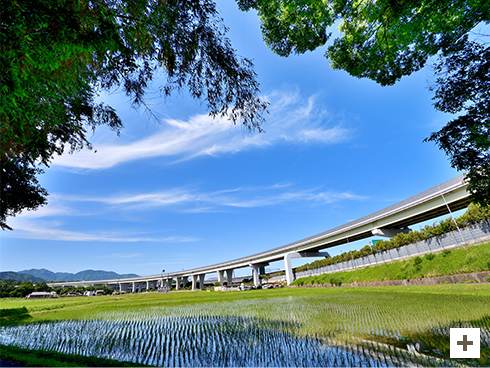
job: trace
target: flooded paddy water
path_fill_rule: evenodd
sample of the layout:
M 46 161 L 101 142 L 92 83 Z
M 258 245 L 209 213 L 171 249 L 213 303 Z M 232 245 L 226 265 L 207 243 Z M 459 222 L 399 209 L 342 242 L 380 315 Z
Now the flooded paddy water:
M 0 328 L 0 343 L 31 349 L 51 350 L 63 353 L 100 357 L 151 365 L 169 367 L 281 367 L 356 366 L 369 367 L 423 365 L 443 366 L 452 365 L 447 359 L 421 355 L 419 351 L 438 339 L 447 340 L 449 326 L 437 324 L 419 336 L 419 340 L 408 340 L 404 333 L 403 323 L 414 323 L 410 321 L 397 320 L 389 316 L 386 311 L 374 308 L 368 313 L 365 308 L 353 303 L 349 306 L 332 303 L 322 303 L 321 308 L 306 298 L 287 297 L 264 300 L 243 300 L 221 303 L 209 303 L 178 307 L 150 307 L 141 309 L 104 312 L 83 319 L 32 323 Z M 339 320 L 325 321 L 325 311 L 334 310 Z M 488 329 L 483 329 L 483 345 L 489 347 L 490 335 Z M 432 344 L 432 350 L 438 347 Z
M 283 331 L 280 323 L 266 323 L 245 317 L 163 317 L 143 320 L 125 320 L 111 321 L 97 320 L 53 322 L 20 326 L 2 331 L 1 342 L 31 349 L 45 349 L 64 353 L 88 355 L 165 367 L 229 367 L 308 367 L 331 366 L 384 366 L 372 358 L 327 345 L 316 339 L 295 337 L 291 334 Z

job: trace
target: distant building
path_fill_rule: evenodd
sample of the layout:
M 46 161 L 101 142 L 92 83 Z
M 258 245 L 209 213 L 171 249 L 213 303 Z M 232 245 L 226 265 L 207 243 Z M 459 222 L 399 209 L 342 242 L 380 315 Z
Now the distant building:
M 30 299 L 41 298 L 56 298 L 58 297 L 57 293 L 53 291 L 54 292 L 33 292 L 26 297 L 26 298 Z
M 68 296 L 81 296 L 82 294 L 78 292 L 74 291 L 70 291 L 67 295 Z

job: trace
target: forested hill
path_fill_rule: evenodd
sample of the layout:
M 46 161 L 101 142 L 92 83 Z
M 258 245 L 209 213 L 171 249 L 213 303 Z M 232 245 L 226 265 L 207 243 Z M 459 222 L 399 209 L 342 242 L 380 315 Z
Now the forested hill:
M 117 279 L 119 275 L 121 278 L 137 277 L 140 275 L 132 274 L 118 274 L 112 271 L 94 270 L 85 270 L 74 274 L 65 272 L 54 272 L 44 269 L 31 269 L 27 270 L 19 271 L 19 273 L 27 274 L 41 278 L 45 281 L 84 281 L 110 279 Z
M 0 280 L 15 280 L 19 281 L 38 282 L 43 282 L 46 281 L 42 278 L 34 276 L 30 274 L 24 273 L 19 273 L 11 271 L 7 271 L 3 272 L 0 272 Z

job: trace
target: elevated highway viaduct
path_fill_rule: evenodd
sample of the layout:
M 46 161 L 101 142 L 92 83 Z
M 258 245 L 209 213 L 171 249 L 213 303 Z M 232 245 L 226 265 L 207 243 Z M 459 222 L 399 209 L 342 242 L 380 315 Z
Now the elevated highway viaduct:
M 190 276 L 192 284 L 192 289 L 196 290 L 199 280 L 199 289 L 204 283 L 205 274 L 217 273 L 218 281 L 222 283 L 226 280 L 231 285 L 233 270 L 248 267 L 253 269 L 254 284 L 259 285 L 259 268 L 267 265 L 271 262 L 281 260 L 285 262 L 286 279 L 288 285 L 294 280 L 291 265 L 291 258 L 300 257 L 329 257 L 328 253 L 323 250 L 376 235 L 391 237 L 400 232 L 409 232 L 409 226 L 447 214 L 467 207 L 469 203 L 469 194 L 466 190 L 467 184 L 464 180 L 464 174 L 393 205 L 335 228 L 301 240 L 255 254 L 225 262 L 187 270 L 156 275 L 132 278 L 90 281 L 47 283 L 52 287 L 100 285 L 117 285 L 121 291 L 130 288 L 133 292 L 140 287 L 148 289 L 152 286 L 161 285 L 171 285 L 172 281 L 176 278 L 178 290 L 182 280 L 186 283 Z

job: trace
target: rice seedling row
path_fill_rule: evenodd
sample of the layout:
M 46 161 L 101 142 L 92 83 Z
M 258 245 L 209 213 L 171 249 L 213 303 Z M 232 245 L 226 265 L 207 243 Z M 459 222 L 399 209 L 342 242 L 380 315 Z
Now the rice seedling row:
M 488 366 L 490 346 L 490 298 L 488 294 L 446 293 L 432 293 L 428 295 L 420 292 L 404 293 L 375 290 L 364 292 L 351 290 L 305 292 L 282 297 L 277 293 L 271 298 L 252 298 L 232 301 L 206 302 L 198 304 L 124 309 L 97 313 L 92 319 L 85 319 L 36 323 L 0 328 L 0 343 L 35 349 L 42 349 L 81 355 L 90 355 L 145 364 L 170 367 L 181 366 L 401 366 L 409 364 L 442 366 L 459 363 Z M 480 327 L 482 332 L 482 358 L 478 360 L 456 362 L 448 360 L 449 332 L 450 327 Z M 468 316 L 465 320 L 460 320 L 462 315 Z

